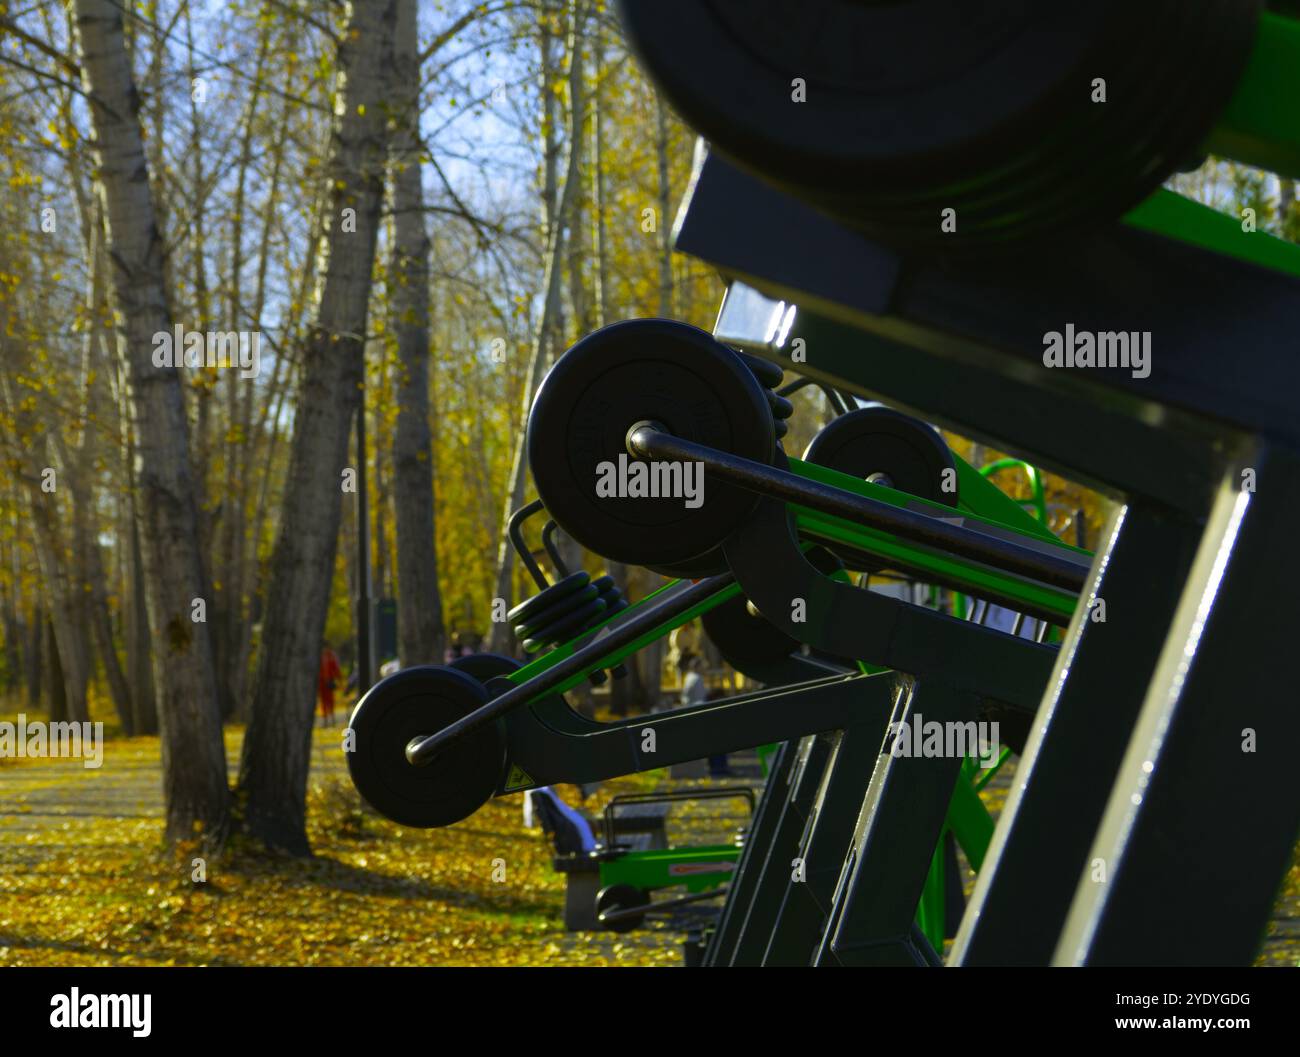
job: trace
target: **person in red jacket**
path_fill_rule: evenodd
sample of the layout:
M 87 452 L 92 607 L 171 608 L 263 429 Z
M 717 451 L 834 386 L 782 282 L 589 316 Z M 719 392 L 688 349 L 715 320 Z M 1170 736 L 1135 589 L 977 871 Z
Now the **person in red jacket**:
M 332 726 L 334 711 L 334 689 L 336 681 L 341 678 L 341 670 L 337 656 L 326 643 L 322 649 L 320 661 L 318 684 L 318 696 L 324 725 Z

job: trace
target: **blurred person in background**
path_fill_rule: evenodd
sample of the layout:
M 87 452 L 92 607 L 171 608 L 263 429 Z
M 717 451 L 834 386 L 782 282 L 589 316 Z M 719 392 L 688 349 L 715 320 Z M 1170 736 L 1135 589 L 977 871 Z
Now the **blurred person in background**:
M 323 724 L 332 727 L 335 705 L 335 687 L 342 674 L 338 657 L 326 642 L 321 651 L 318 681 L 318 696 Z

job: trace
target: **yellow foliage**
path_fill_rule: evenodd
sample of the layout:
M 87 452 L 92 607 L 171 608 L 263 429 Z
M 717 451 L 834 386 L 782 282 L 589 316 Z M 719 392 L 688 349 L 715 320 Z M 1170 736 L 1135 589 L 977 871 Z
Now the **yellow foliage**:
M 254 852 L 238 839 L 202 865 L 206 881 L 192 881 L 201 849 L 198 838 L 161 853 L 156 737 L 109 742 L 103 771 L 68 775 L 73 767 L 58 768 L 67 785 L 64 796 L 50 789 L 58 780 L 49 761 L 0 761 L 0 965 L 546 965 L 679 964 L 676 934 L 652 932 L 626 936 L 566 933 L 562 925 L 563 879 L 551 869 L 551 849 L 539 831 L 522 829 L 519 798 L 498 799 L 458 826 L 432 831 L 403 830 L 364 810 L 344 774 L 335 728 L 317 730 L 309 802 L 313 859 L 294 859 Z M 81 806 L 97 781 L 100 774 L 111 791 L 96 798 L 97 812 L 88 818 Z M 141 772 L 152 784 L 119 785 L 110 776 Z M 506 860 L 505 882 L 493 881 L 493 859 Z M 228 737 L 228 753 L 237 759 L 237 731 Z M 609 796 L 626 783 L 611 783 Z

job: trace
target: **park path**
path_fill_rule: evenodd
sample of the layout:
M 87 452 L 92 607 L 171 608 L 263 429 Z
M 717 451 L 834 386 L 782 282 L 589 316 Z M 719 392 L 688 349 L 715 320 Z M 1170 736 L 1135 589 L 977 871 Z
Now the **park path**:
M 0 869 L 36 860 L 47 841 L 102 820 L 139 821 L 163 818 L 161 761 L 156 737 L 105 739 L 101 767 L 88 769 L 81 759 L 0 760 Z M 337 747 L 341 723 L 331 728 L 317 727 L 314 732 L 311 777 L 315 779 L 333 775 L 346 777 L 346 765 Z M 225 734 L 228 775 L 232 784 L 236 778 L 244 728 L 230 728 Z M 116 829 L 108 831 L 127 835 L 128 830 Z
M 0 763 L 0 828 L 13 825 L 37 826 L 74 818 L 160 818 L 162 814 L 161 785 L 161 759 L 156 751 L 140 751 L 142 747 L 157 749 L 157 738 L 105 739 L 102 767 L 88 769 L 80 759 L 46 759 Z M 346 765 L 337 749 L 338 728 L 317 727 L 314 733 L 312 776 L 328 773 L 346 774 Z M 232 783 L 236 778 L 243 728 L 226 730 L 227 768 Z

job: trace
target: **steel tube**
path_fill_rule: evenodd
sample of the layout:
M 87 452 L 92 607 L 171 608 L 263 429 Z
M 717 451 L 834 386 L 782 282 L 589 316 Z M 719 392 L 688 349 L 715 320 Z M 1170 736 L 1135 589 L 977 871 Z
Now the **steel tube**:
M 682 439 L 646 423 L 637 423 L 627 434 L 628 453 L 644 458 L 702 463 L 712 476 L 727 483 L 763 495 L 857 522 L 915 543 L 924 544 L 1012 573 L 1076 592 L 1083 588 L 1089 569 L 1072 559 L 1043 553 L 923 514 L 838 489 L 784 470 Z
M 722 885 L 715 889 L 660 901 L 654 901 L 637 907 L 606 911 L 600 914 L 597 919 L 601 925 L 685 905 L 717 898 L 726 895 L 730 886 Z
M 631 644 L 647 630 L 684 612 L 735 581 L 729 572 L 695 582 L 630 618 L 607 633 L 599 635 L 547 670 L 509 690 L 438 732 L 413 743 L 405 750 L 408 763 L 419 766 L 428 765 L 440 748 L 449 742 L 472 733 L 514 709 L 553 689 L 621 647 Z

